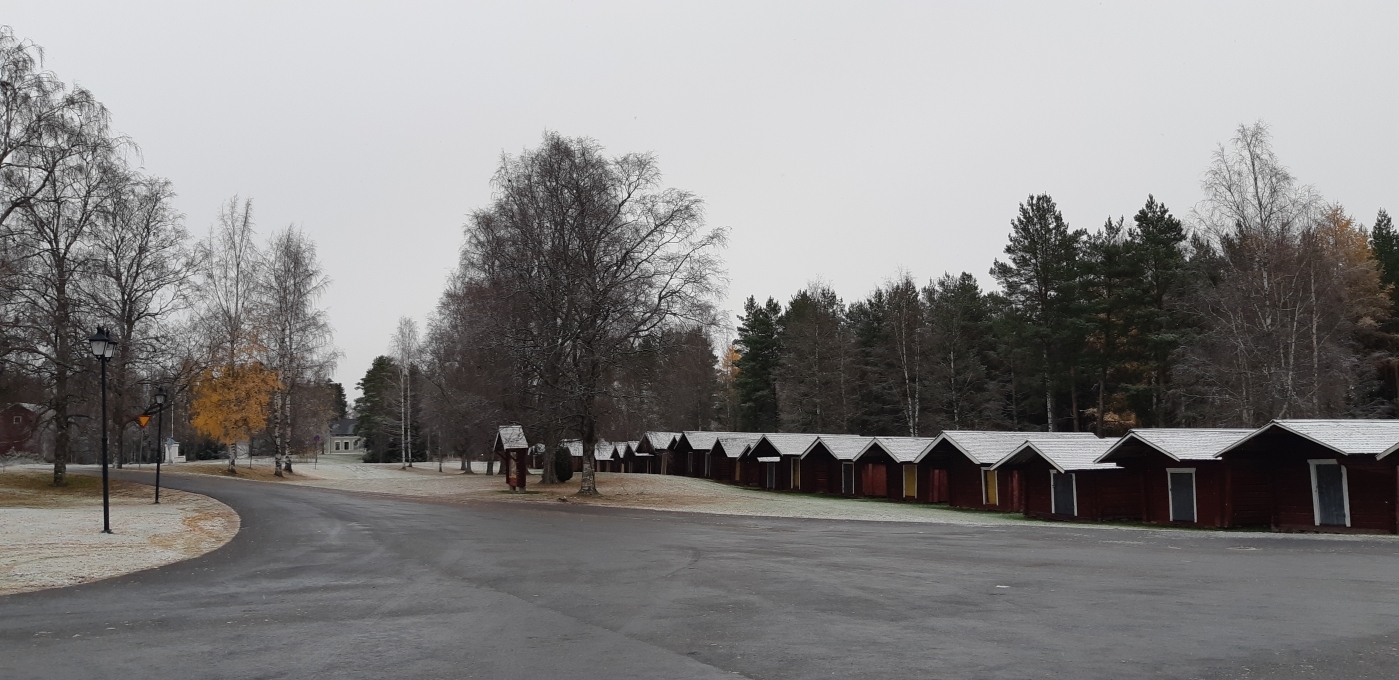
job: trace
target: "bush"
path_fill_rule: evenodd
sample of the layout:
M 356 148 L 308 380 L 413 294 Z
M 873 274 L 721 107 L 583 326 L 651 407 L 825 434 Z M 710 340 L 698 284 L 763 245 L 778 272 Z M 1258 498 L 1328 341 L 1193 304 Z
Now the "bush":
M 573 468 L 572 457 L 567 450 L 559 450 L 554 457 L 554 465 L 556 474 L 559 482 L 567 482 L 573 477 Z

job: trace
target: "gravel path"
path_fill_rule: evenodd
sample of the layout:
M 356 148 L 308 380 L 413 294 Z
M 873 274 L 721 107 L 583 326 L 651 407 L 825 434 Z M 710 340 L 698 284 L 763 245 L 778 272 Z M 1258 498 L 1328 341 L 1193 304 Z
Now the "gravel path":
M 229 542 L 239 529 L 239 517 L 230 507 L 203 495 L 162 489 L 160 505 L 153 505 L 151 486 L 121 482 L 113 482 L 110 513 L 113 534 L 101 534 L 102 522 L 100 483 L 73 475 L 75 489 L 61 492 L 31 482 L 50 478 L 51 471 L 14 468 L 0 474 L 0 595 L 78 584 L 165 565 L 207 553 Z M 70 473 L 83 470 L 83 466 L 70 466 Z

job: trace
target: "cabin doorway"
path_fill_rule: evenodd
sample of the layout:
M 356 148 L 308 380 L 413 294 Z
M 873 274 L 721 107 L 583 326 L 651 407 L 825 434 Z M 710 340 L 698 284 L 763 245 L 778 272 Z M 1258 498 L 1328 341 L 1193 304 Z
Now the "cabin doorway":
M 1320 526 L 1350 526 L 1346 468 L 1334 460 L 1310 460 L 1314 515 L 1315 525 Z

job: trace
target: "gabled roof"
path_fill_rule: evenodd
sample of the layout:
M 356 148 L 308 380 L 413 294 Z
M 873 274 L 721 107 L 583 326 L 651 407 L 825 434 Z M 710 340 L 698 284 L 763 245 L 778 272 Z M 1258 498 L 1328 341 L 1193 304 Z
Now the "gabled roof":
M 920 437 L 876 437 L 871 441 L 856 455 L 857 459 L 876 447 L 880 448 L 897 462 L 902 463 L 908 463 L 915 462 L 925 452 L 930 449 L 936 439 Z
M 569 452 L 570 456 L 577 458 L 581 458 L 584 454 L 582 440 L 572 439 L 569 440 L 565 440 L 560 443 L 560 448 L 566 448 Z
M 624 456 L 628 455 L 639 456 L 648 456 L 652 454 L 640 452 L 638 449 L 640 443 L 639 440 L 635 440 L 624 443 L 626 444 L 619 443 L 618 446 L 622 448 Z
M 974 463 L 981 465 L 993 465 L 1017 448 L 1032 436 L 1041 437 L 1075 439 L 1098 439 L 1091 433 L 1045 433 L 1041 432 L 948 430 L 940 434 L 936 439 L 924 452 L 920 454 L 915 462 L 920 461 L 942 442 L 947 442 Z
M 331 436 L 354 436 L 357 419 L 353 418 L 345 418 L 332 421 L 330 429 Z
M 750 433 L 715 431 L 683 431 L 677 439 L 677 447 L 680 439 L 684 439 L 691 449 L 697 451 L 707 451 L 711 449 L 719 437 L 730 436 L 745 436 L 750 435 L 756 440 L 762 433 Z
M 800 455 L 804 457 L 816 449 L 818 445 L 828 451 L 837 461 L 853 461 L 874 441 L 874 437 L 869 437 L 857 435 L 819 435 Z
M 765 440 L 779 455 L 794 456 L 802 455 L 816 442 L 820 435 L 799 433 L 768 433 L 761 436 L 761 440 Z M 753 446 L 755 447 L 760 444 L 756 441 Z
M 494 451 L 511 450 L 527 450 L 529 446 L 522 425 L 505 425 L 499 427 L 493 445 Z
M 1137 428 L 1131 430 L 1104 453 L 1096 462 L 1110 462 L 1126 456 L 1120 455 L 1132 442 L 1138 442 L 1176 461 L 1191 460 L 1215 460 L 1217 455 L 1248 436 L 1254 430 L 1242 428 Z
M 728 458 L 739 458 L 751 449 L 763 435 L 757 434 L 732 433 L 732 436 L 723 436 L 716 439 L 710 450 L 724 455 Z
M 1399 420 L 1355 419 L 1278 419 L 1270 422 L 1219 453 L 1219 457 L 1241 446 L 1246 442 L 1267 432 L 1282 430 L 1311 441 L 1343 455 L 1374 455 L 1378 458 L 1382 458 L 1399 449 Z
M 595 445 L 595 459 L 602 460 L 609 460 L 618 458 L 617 444 L 609 441 L 600 439 Z
M 645 433 L 640 441 L 640 450 L 649 453 L 662 450 L 669 450 L 673 449 L 680 433 L 672 432 L 649 431 Z
M 1046 433 L 1042 435 L 1033 435 L 991 467 L 995 469 L 1005 466 L 1025 463 L 1037 456 L 1045 460 L 1058 471 L 1062 473 L 1066 472 L 1102 469 L 1120 469 L 1116 465 L 1096 462 L 1108 449 L 1118 442 L 1118 438 L 1099 439 L 1090 434 L 1090 438 L 1044 436 L 1060 433 Z

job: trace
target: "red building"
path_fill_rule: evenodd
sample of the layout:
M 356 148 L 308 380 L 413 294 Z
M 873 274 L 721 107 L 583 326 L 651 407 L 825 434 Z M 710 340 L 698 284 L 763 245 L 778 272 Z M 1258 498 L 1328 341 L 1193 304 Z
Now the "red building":
M 885 476 L 887 488 L 884 495 L 892 499 L 925 502 L 946 502 L 946 476 L 928 464 L 922 466 L 917 462 L 922 455 L 930 449 L 936 439 L 916 437 L 876 437 L 856 457 L 856 467 L 884 460 L 887 465 Z
M 653 472 L 660 474 L 683 474 L 683 468 L 674 462 L 674 450 L 680 433 L 668 432 L 647 431 L 639 441 L 637 449 L 638 453 L 652 456 Z
M 1008 478 L 1010 492 L 1009 507 L 1022 511 L 1027 517 L 1091 520 L 1139 519 L 1141 515 L 1141 483 L 1139 473 L 1112 464 L 1096 462 L 1118 439 L 1106 439 L 1056 436 L 1055 432 L 1040 435 L 1033 435 L 990 468 L 1000 476 Z
M 1237 443 L 1255 430 L 1247 429 L 1141 428 L 1131 430 L 1097 460 L 1101 463 L 1112 463 L 1137 474 L 1140 484 L 1141 506 L 1139 516 L 1145 523 L 1209 527 L 1228 527 L 1225 511 L 1229 477 L 1226 464 L 1217 455 Z
M 713 431 L 684 431 L 677 436 L 673 451 L 675 459 L 689 477 L 712 477 L 706 470 L 709 453 L 720 436 L 748 436 L 748 433 Z M 761 435 L 751 434 L 755 438 Z
M 800 459 L 817 441 L 820 435 L 799 433 L 767 433 L 762 435 L 740 459 L 740 465 L 744 467 L 743 484 L 765 488 L 786 490 L 794 488 L 793 474 L 795 465 L 797 485 L 800 479 Z
M 9 455 L 14 452 L 35 454 L 40 451 L 38 434 L 42 425 L 41 415 L 44 411 L 43 407 L 34 404 L 14 403 L 0 410 L 0 456 Z
M 874 438 L 855 435 L 819 435 L 802 453 L 794 457 L 786 456 L 792 477 L 792 488 L 805 491 L 853 496 L 883 496 L 885 487 L 882 467 L 879 473 L 872 472 L 861 477 L 856 460 Z M 876 454 L 864 463 L 871 468 L 882 463 L 881 454 Z
M 1047 433 L 949 430 L 941 433 L 916 461 L 921 469 L 926 469 L 931 488 L 935 491 L 941 486 L 946 487 L 945 502 L 954 507 L 1004 511 L 1021 510 L 1013 505 L 1013 500 L 1019 496 L 1019 490 L 1013 486 L 1014 476 L 991 468 L 1032 436 L 1084 440 L 1098 440 L 1092 433 Z
M 1399 420 L 1286 420 L 1271 422 L 1220 453 L 1219 457 L 1227 464 L 1225 507 L 1226 527 L 1265 526 L 1284 531 L 1395 533 L 1399 506 L 1396 464 L 1399 459 Z
M 720 481 L 743 484 L 745 472 L 741 460 L 761 438 L 761 434 L 725 433 L 725 436 L 716 437 L 704 461 L 706 477 Z

